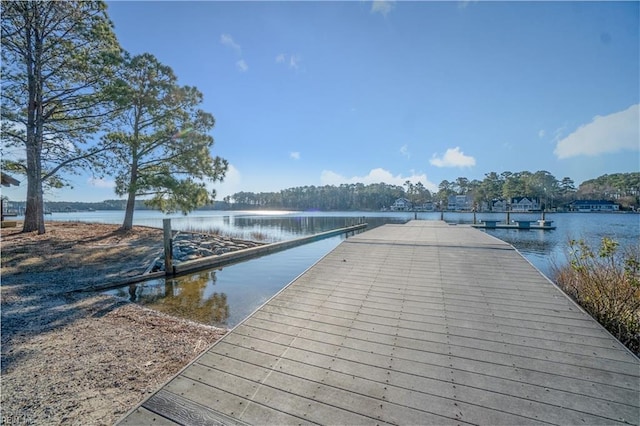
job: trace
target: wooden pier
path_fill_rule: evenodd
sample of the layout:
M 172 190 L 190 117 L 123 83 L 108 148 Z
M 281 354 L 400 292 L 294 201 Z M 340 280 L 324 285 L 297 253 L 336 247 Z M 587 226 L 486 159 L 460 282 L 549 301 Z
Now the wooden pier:
M 552 284 L 509 245 L 469 226 L 449 226 L 443 222 L 413 221 L 403 225 L 387 225 L 349 238 L 269 301 L 121 420 L 121 424 L 376 424 L 419 425 L 464 424 L 501 425 L 545 424 L 640 424 L 640 361 Z

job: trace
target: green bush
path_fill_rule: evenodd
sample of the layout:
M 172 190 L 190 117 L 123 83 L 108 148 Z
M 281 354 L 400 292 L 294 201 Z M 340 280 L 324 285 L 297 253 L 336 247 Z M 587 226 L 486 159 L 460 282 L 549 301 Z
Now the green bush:
M 570 240 L 569 245 L 570 249 L 567 266 L 554 269 L 554 278 L 557 284 L 598 321 L 612 334 L 636 354 L 640 355 L 640 250 L 629 248 L 621 251 L 617 242 L 605 236 L 601 242 L 598 252 L 594 252 L 583 240 Z

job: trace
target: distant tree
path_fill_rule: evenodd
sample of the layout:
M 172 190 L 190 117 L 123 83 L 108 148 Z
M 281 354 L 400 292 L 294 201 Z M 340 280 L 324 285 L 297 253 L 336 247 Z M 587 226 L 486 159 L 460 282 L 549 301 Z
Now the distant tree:
M 407 195 L 402 187 L 383 183 L 365 185 L 361 183 L 354 184 L 328 185 L 319 187 L 309 186 L 284 189 L 278 192 L 264 193 L 238 192 L 229 197 L 234 203 L 236 208 L 280 208 L 304 210 L 309 209 L 336 210 L 377 210 L 390 205 L 397 199 Z M 415 184 L 417 188 L 424 187 L 420 184 Z M 429 196 L 426 188 L 424 195 Z
M 469 182 L 468 178 L 464 177 L 458 177 L 455 182 L 454 184 L 454 188 L 455 192 L 459 195 L 466 195 L 469 191 Z
M 416 200 L 416 189 L 414 184 L 409 180 L 408 180 L 404 182 L 406 198 L 410 201 L 412 208 L 416 207 L 415 206 Z
M 455 195 L 456 191 L 454 189 L 455 184 L 447 180 L 443 180 L 438 187 L 438 191 L 436 195 L 437 202 L 440 204 L 440 208 L 445 208 L 448 203 L 448 199 L 450 195 Z
M 481 201 L 485 201 L 489 203 L 502 197 L 502 188 L 504 181 L 502 177 L 495 172 L 492 172 L 485 174 L 485 178 L 480 184 Z
M 560 196 L 564 203 L 568 203 L 571 201 L 576 191 L 575 184 L 572 179 L 568 177 L 564 177 L 559 184 L 560 189 L 559 190 Z
M 421 206 L 425 204 L 426 202 L 431 200 L 432 197 L 430 191 L 424 186 L 422 182 L 418 181 L 414 186 L 414 190 L 416 195 L 416 203 Z
M 509 202 L 514 197 L 527 195 L 526 175 L 524 176 L 520 173 L 509 173 L 505 178 L 503 186 L 503 197 Z
M 607 174 L 585 181 L 579 185 L 576 196 L 581 199 L 601 199 L 614 200 L 619 203 L 625 208 L 636 208 L 640 207 L 640 172 L 634 172 L 630 173 L 623 173 Z
M 78 168 L 91 166 L 98 148 L 85 148 L 85 143 L 102 127 L 107 111 L 100 89 L 109 79 L 121 51 L 106 13 L 106 3 L 95 1 L 70 2 L 62 1 L 3 1 L 1 5 L 2 106 L 1 110 L 2 138 L 6 148 L 25 148 L 25 157 L 11 160 L 4 157 L 2 167 L 27 176 L 27 195 L 23 232 L 37 231 L 41 234 L 45 232 L 43 200 L 43 189 L 50 187 L 60 187 L 68 183 L 61 177 L 61 172 L 73 172 Z
M 150 53 L 132 57 L 126 55 L 119 77 L 112 87 L 113 97 L 123 110 L 118 119 L 119 129 L 104 136 L 106 142 L 117 147 L 114 151 L 116 178 L 116 194 L 128 196 L 122 229 L 131 229 L 136 197 L 151 197 L 145 203 L 166 212 L 179 210 L 186 214 L 196 208 L 212 202 L 216 191 L 208 192 L 205 180 L 213 182 L 223 179 L 228 165 L 226 160 L 210 155 L 214 140 L 208 133 L 214 126 L 214 116 L 197 108 L 202 101 L 202 95 L 195 87 L 179 86 L 171 68 L 162 64 Z
M 553 175 L 547 171 L 542 170 L 534 173 L 529 177 L 529 191 L 528 196 L 541 200 L 547 208 L 554 203 L 554 200 L 558 199 L 560 195 L 560 188 L 558 180 Z

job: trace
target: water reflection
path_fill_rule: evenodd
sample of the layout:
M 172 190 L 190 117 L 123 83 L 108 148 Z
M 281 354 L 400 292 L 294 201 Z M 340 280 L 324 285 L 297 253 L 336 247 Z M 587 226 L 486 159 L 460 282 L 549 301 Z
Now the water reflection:
M 123 297 L 157 310 L 207 324 L 229 327 L 235 326 L 258 307 L 341 242 L 344 236 L 339 236 L 305 245 L 238 264 L 226 266 L 223 270 L 205 271 L 176 279 L 151 281 L 106 292 Z M 567 242 L 571 239 L 584 239 L 591 244 L 598 244 L 604 235 L 619 241 L 622 247 L 632 243 L 636 245 L 640 235 L 640 215 L 610 214 L 568 214 L 548 214 L 547 219 L 552 220 L 557 227 L 555 231 L 499 229 L 483 231 L 513 245 L 540 271 L 550 277 L 553 264 L 560 265 L 566 262 Z M 173 219 L 173 229 L 218 229 L 253 240 L 252 234 L 259 233 L 265 235 L 267 241 L 285 240 L 338 228 L 354 223 L 364 215 L 370 229 L 387 223 L 400 224 L 415 218 L 414 214 L 405 212 L 329 213 L 311 212 L 268 216 L 244 212 L 242 215 L 194 216 Z M 473 214 L 446 212 L 443 219 L 450 223 L 468 224 L 473 221 Z M 477 213 L 477 220 L 505 220 L 504 213 Z M 422 212 L 417 214 L 419 220 L 440 220 L 440 212 Z M 521 214 L 518 219 L 538 220 L 540 214 Z
M 139 303 L 153 309 L 173 315 L 211 325 L 226 326 L 230 311 L 226 293 L 208 291 L 217 282 L 216 271 L 204 271 L 175 279 L 167 279 L 157 280 L 145 283 L 132 284 L 128 286 L 128 297 L 130 301 Z M 126 297 L 123 289 L 119 289 L 119 296 Z
M 549 254 L 557 250 L 559 241 L 557 238 L 553 238 L 549 233 L 554 231 L 536 230 L 522 230 L 500 229 L 491 229 L 485 231 L 488 233 L 512 245 L 523 253 L 542 255 Z
M 404 214 L 390 217 L 368 216 L 316 216 L 311 213 L 303 215 L 268 216 L 264 215 L 236 215 L 205 217 L 190 217 L 172 219 L 172 228 L 176 230 L 191 230 L 207 232 L 213 231 L 230 234 L 237 238 L 259 240 L 270 242 L 282 241 L 332 230 L 364 222 L 368 223 L 368 230 L 389 223 L 405 223 L 412 218 L 410 214 Z

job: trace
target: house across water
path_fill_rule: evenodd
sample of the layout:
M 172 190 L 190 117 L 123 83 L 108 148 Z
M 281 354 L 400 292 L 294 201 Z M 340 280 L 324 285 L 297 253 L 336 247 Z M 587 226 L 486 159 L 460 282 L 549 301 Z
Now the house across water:
M 611 201 L 603 200 L 576 200 L 570 204 L 570 211 L 587 212 L 608 212 L 619 211 L 619 205 Z

